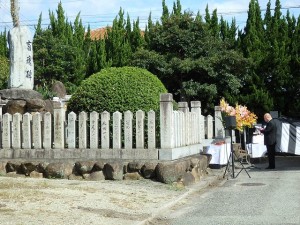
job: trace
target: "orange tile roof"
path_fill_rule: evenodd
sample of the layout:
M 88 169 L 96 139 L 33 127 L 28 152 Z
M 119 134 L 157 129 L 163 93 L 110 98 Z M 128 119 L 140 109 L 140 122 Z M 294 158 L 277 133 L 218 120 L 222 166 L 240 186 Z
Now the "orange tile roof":
M 103 28 L 98 28 L 94 30 L 92 30 L 90 31 L 91 37 L 92 40 L 96 40 L 103 39 L 105 36 L 107 32 L 108 27 L 101 27 Z
M 104 38 L 107 33 L 107 29 L 109 29 L 112 27 L 101 27 L 103 28 L 98 28 L 94 30 L 91 30 L 90 32 L 92 41 L 93 40 L 95 40 L 104 39 Z M 143 37 L 145 32 L 143 30 L 142 32 L 141 30 L 141 34 Z

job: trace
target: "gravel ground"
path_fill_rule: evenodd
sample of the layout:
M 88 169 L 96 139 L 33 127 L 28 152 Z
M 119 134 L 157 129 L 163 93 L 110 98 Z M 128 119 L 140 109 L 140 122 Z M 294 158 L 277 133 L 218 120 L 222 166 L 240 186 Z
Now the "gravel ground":
M 51 224 L 94 224 L 101 225 L 112 224 L 116 225 L 120 224 L 124 225 L 145 224 L 148 218 L 150 218 L 166 207 L 176 204 L 177 200 L 187 195 L 193 189 L 179 186 L 164 184 L 146 179 L 135 181 L 129 181 L 125 180 L 121 181 L 82 181 L 50 179 L 0 177 L 0 225 L 20 225 L 41 224 L 46 225 Z M 197 184 L 205 185 L 212 176 L 207 176 Z

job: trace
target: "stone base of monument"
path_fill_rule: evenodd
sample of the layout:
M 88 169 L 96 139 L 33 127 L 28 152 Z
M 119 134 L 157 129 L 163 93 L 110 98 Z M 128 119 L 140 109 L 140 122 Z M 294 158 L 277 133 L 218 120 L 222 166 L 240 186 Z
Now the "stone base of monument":
M 53 112 L 53 107 L 50 100 L 43 100 L 43 96 L 38 92 L 33 90 L 25 89 L 14 88 L 10 89 L 6 89 L 0 90 L 1 102 L 4 105 L 2 111 L 3 114 L 8 113 L 13 114 L 18 113 L 23 114 L 29 112 L 27 113 L 38 112 Z

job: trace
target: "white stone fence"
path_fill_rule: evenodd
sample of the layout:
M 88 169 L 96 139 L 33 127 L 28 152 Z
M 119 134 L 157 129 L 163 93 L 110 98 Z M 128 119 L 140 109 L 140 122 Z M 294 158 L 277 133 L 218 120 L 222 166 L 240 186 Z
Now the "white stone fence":
M 212 116 L 205 117 L 201 115 L 201 101 L 191 101 L 191 109 L 189 109 L 187 102 L 179 102 L 177 111 L 173 109 L 173 98 L 172 94 L 162 94 L 160 100 L 160 118 L 158 119 L 154 111 L 145 112 L 140 110 L 134 113 L 129 110 L 123 114 L 119 112 L 110 113 L 105 111 L 101 113 L 95 112 L 88 113 L 82 112 L 77 115 L 73 112 L 66 115 L 64 107 L 55 108 L 53 116 L 50 112 L 43 114 L 38 113 L 32 114 L 27 113 L 22 115 L 18 113 L 12 115 L 7 113 L 3 115 L 1 119 L 2 131 L 0 148 L 5 149 L 108 149 L 163 149 L 170 152 L 174 149 L 201 144 L 204 139 L 209 139 L 213 138 L 213 125 L 214 121 Z M 162 153 L 161 158 L 173 159 L 186 156 L 181 154 L 177 156 L 165 156 Z M 160 133 L 157 135 L 157 121 L 160 121 Z M 197 152 L 199 152 L 201 147 L 197 146 Z

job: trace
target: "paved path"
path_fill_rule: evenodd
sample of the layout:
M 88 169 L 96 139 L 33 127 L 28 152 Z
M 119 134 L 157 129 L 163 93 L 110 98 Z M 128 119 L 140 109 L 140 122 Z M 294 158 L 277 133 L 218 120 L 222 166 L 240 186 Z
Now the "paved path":
M 245 171 L 241 171 L 238 177 L 225 180 L 215 187 L 205 191 L 196 191 L 184 199 L 180 200 L 173 206 L 145 224 L 160 224 L 164 225 L 168 224 L 177 225 L 189 224 L 187 225 L 199 224 L 203 225 L 207 224 L 212 225 L 245 225 L 249 224 L 262 225 L 300 225 L 300 157 L 290 157 L 278 156 L 276 159 L 276 170 L 265 170 L 266 163 L 255 164 L 257 168 L 252 168 L 247 170 L 251 177 L 250 179 Z M 237 168 L 236 172 L 240 172 Z

